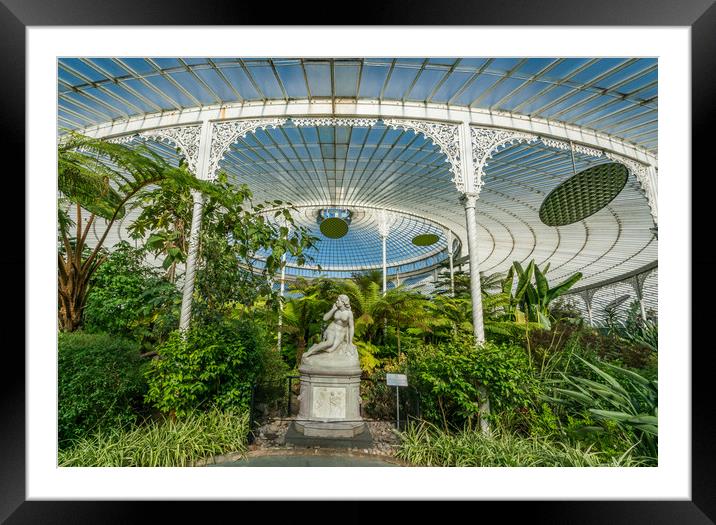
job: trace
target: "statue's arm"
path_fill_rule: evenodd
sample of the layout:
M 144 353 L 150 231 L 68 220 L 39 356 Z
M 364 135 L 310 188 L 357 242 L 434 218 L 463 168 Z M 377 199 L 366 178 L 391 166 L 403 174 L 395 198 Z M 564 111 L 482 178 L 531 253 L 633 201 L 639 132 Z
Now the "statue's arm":
M 349 337 L 348 342 L 352 344 L 353 343 L 354 331 L 354 320 L 352 312 L 351 312 L 349 316 Z
M 334 305 L 331 310 L 324 315 L 323 318 L 324 321 L 329 321 L 332 317 L 337 308 L 337 307 L 334 303 Z

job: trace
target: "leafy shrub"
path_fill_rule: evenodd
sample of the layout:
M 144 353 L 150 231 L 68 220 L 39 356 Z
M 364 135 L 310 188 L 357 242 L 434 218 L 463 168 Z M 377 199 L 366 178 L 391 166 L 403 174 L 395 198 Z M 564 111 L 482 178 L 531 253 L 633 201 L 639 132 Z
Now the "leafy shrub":
M 432 422 L 441 422 L 446 429 L 451 426 L 458 428 L 468 423 L 479 420 L 482 387 L 488 388 L 492 411 L 501 412 L 529 406 L 538 393 L 538 384 L 531 372 L 528 360 L 522 347 L 507 345 L 498 345 L 489 342 L 477 347 L 471 337 L 458 337 L 453 341 L 436 345 L 427 345 L 414 348 L 409 352 L 408 365 L 409 382 L 420 391 L 422 414 Z
M 401 443 L 395 456 L 415 465 L 431 466 L 482 467 L 550 467 L 639 466 L 643 463 L 626 452 L 620 456 L 614 456 L 585 447 L 578 443 L 574 445 L 540 438 L 522 437 L 501 430 L 493 431 L 492 436 L 466 429 L 453 435 L 425 422 L 419 424 L 411 423 L 405 431 L 401 433 Z
M 215 455 L 233 452 L 245 453 L 246 449 L 248 430 L 248 412 L 222 412 L 214 408 L 205 412 L 192 412 L 187 414 L 181 420 L 168 420 L 160 422 L 151 422 L 145 425 L 99 430 L 77 441 L 72 448 L 60 451 L 58 459 L 59 467 L 159 467 L 190 466 L 199 460 Z
M 92 279 L 84 311 L 84 329 L 89 332 L 104 332 L 133 339 L 140 342 L 144 350 L 150 350 L 154 344 L 163 341 L 178 323 L 178 309 L 181 297 L 176 286 L 162 278 L 157 271 L 146 266 L 143 261 L 145 253 L 141 250 L 133 248 L 126 242 L 122 241 L 116 245 L 106 261 L 99 267 Z
M 245 408 L 249 404 L 252 386 L 259 374 L 261 366 L 261 354 L 265 341 L 260 330 L 251 321 L 235 320 L 223 320 L 211 324 L 195 325 L 184 336 L 178 331 L 173 332 L 165 343 L 157 347 L 159 358 L 153 360 L 147 372 L 149 387 L 146 400 L 163 412 L 183 416 L 202 404 L 214 404 L 222 409 Z
M 635 372 L 607 363 L 595 364 L 584 362 L 592 371 L 596 379 L 563 375 L 554 382 L 552 401 L 562 405 L 569 415 L 584 423 L 575 428 L 584 435 L 592 434 L 598 437 L 605 435 L 619 438 L 627 444 L 625 448 L 632 448 L 650 461 L 656 462 L 657 455 L 658 423 L 658 388 L 657 381 L 648 379 Z
M 361 381 L 361 398 L 363 410 L 369 418 L 395 420 L 396 414 L 396 396 L 395 387 L 388 386 L 386 382 L 386 373 L 392 373 L 405 374 L 407 370 L 406 358 L 394 359 L 385 363 L 382 369 L 375 369 Z M 401 421 L 406 415 L 415 416 L 418 408 L 417 392 L 411 384 L 409 388 L 400 388 L 401 414 Z
M 80 332 L 62 333 L 58 337 L 58 419 L 60 448 L 68 446 L 71 441 L 98 427 L 108 427 L 133 422 L 136 418 L 136 410 L 141 407 L 141 401 L 146 388 L 142 372 L 143 368 L 136 343 L 105 334 L 89 334 Z

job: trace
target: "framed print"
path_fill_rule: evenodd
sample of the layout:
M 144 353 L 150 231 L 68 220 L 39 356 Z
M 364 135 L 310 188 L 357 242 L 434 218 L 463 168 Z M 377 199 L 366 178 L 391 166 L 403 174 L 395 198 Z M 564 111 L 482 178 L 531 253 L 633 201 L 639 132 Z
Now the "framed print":
M 610 2 L 595 5 L 558 1 L 547 7 L 511 2 L 484 13 L 475 5 L 442 10 L 431 4 L 383 4 L 379 26 L 359 12 L 348 26 L 315 25 L 307 9 L 285 26 L 262 26 L 266 7 L 246 5 L 236 25 L 217 14 L 237 7 L 158 1 L 148 6 L 131 2 L 27 2 L 0 0 L 0 35 L 5 77 L 0 86 L 7 139 L 2 143 L 6 158 L 26 156 L 26 259 L 13 249 L 5 264 L 9 282 L 22 271 L 26 282 L 26 357 L 9 367 L 1 401 L 4 412 L 0 517 L 11 523 L 99 521 L 134 521 L 149 500 L 175 501 L 161 505 L 168 518 L 186 513 L 179 500 L 292 500 L 285 517 L 293 516 L 303 502 L 345 501 L 356 517 L 378 500 L 471 502 L 471 511 L 520 509 L 530 521 L 594 523 L 711 523 L 716 515 L 713 445 L 715 433 L 707 381 L 709 344 L 691 338 L 711 318 L 708 304 L 696 307 L 688 271 L 705 283 L 714 258 L 697 254 L 692 267 L 690 238 L 710 225 L 710 217 L 689 221 L 689 211 L 709 211 L 707 203 L 691 205 L 691 171 L 704 167 L 712 133 L 716 8 L 708 2 L 689 1 L 676 10 L 668 3 Z M 57 466 L 57 376 L 55 333 L 56 231 L 50 231 L 57 191 L 48 192 L 60 128 L 79 130 L 119 145 L 143 141 L 203 182 L 247 180 L 257 201 L 297 201 L 295 221 L 284 230 L 319 231 L 326 247 L 306 263 L 296 245 L 265 244 L 245 256 L 250 268 L 281 269 L 280 305 L 284 299 L 284 280 L 328 275 L 343 280 L 357 271 L 376 270 L 376 294 L 416 283 L 429 268 L 431 286 L 438 287 L 440 263 L 455 296 L 454 264 L 505 271 L 517 259 L 537 278 L 534 294 L 549 290 L 539 267 L 553 256 L 552 273 L 583 304 L 583 321 L 593 326 L 592 304 L 606 311 L 623 303 L 618 282 L 638 295 L 633 314 L 647 321 L 649 300 L 657 304 L 662 350 L 657 359 L 662 427 L 656 446 L 656 407 L 619 417 L 640 430 L 641 445 L 652 444 L 649 466 L 510 468 L 423 466 L 400 469 L 330 469 L 93 468 Z M 292 363 L 302 375 L 293 431 L 303 436 L 352 438 L 362 432 L 355 384 L 362 374 L 317 379 L 306 362 L 333 351 L 352 363 L 351 347 L 361 309 L 357 296 L 341 294 L 328 305 L 310 338 L 301 339 Z M 186 341 L 193 305 L 197 226 L 174 255 L 187 269 L 177 301 L 177 341 Z M 465 280 L 468 335 L 483 344 L 486 336 L 480 279 Z M 524 298 L 512 315 L 527 326 L 551 327 L 548 311 Z M 165 392 L 154 396 L 154 407 L 173 418 L 185 408 Z M 483 404 L 459 421 L 490 431 Z M 286 327 L 292 320 L 280 310 L 278 344 L 294 345 Z M 388 313 L 382 329 L 376 325 L 372 348 L 388 344 Z M 204 207 L 194 192 L 191 224 L 200 224 Z M 416 377 L 406 372 L 390 389 L 411 388 Z M 590 432 L 608 411 L 591 407 Z M 73 324 L 68 305 L 60 304 L 60 325 Z M 402 337 L 420 337 L 394 328 L 399 361 Z M 441 396 L 433 408 L 449 427 Z M 597 297 L 595 289 L 614 284 L 608 296 Z M 250 398 L 252 425 L 257 394 L 255 383 Z M 457 191 L 442 198 L 438 183 Z M 572 384 L 583 394 L 594 382 Z M 365 175 L 371 170 L 385 174 L 382 181 Z M 579 238 L 563 233 L 579 224 Z M 490 212 L 474 208 L 480 197 Z M 171 271 L 169 255 L 158 266 Z M 396 324 L 416 318 L 393 316 Z M 523 273 L 517 261 L 509 272 Z M 531 176 L 511 179 L 518 170 Z M 271 279 L 269 295 L 280 286 Z M 280 260 L 271 253 L 286 249 Z

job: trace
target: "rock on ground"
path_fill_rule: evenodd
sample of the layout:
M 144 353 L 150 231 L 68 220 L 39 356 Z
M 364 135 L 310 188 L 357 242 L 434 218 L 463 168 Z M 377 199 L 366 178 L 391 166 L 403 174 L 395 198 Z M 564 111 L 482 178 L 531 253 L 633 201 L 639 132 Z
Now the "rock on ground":
M 260 426 L 254 430 L 255 441 L 248 447 L 251 453 L 263 451 L 294 450 L 295 445 L 285 445 L 285 435 L 293 419 L 286 418 L 270 421 Z M 395 424 L 388 421 L 374 421 L 366 420 L 373 439 L 373 446 L 369 448 L 354 448 L 345 450 L 365 454 L 384 456 L 392 456 L 399 443 L 399 439 L 395 432 Z

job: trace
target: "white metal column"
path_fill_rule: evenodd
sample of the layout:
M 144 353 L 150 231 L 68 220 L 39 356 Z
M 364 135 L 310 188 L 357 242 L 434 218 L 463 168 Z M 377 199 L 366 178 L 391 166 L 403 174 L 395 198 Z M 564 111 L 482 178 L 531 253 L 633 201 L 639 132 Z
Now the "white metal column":
M 643 297 L 643 287 L 645 279 L 647 274 L 639 275 L 633 277 L 631 282 L 639 303 L 641 312 L 642 320 L 646 320 L 646 312 Z
M 277 348 L 279 353 L 281 352 L 282 342 L 282 331 L 283 309 L 283 300 L 285 288 L 285 272 L 286 254 L 282 255 L 281 269 L 280 288 L 279 295 L 280 299 L 279 303 L 278 320 L 277 343 Z
M 179 329 L 184 333 L 190 326 L 194 286 L 199 244 L 204 199 L 202 194 L 197 191 L 192 191 L 193 203 L 192 222 L 190 231 L 188 252 L 183 289 Z M 206 180 L 206 175 L 211 144 L 211 129 L 209 121 L 205 120 L 202 124 L 199 140 L 199 150 L 197 162 L 197 178 Z
M 470 275 L 470 281 L 472 305 L 473 331 L 476 342 L 481 345 L 485 340 L 480 277 L 479 266 L 477 227 L 476 214 L 475 210 L 476 206 L 477 196 L 473 194 L 466 194 L 463 198 L 463 202 L 465 209 L 469 257 Z
M 447 246 L 449 258 L 449 268 L 451 297 L 455 298 L 454 281 L 454 275 L 453 244 L 452 233 L 449 229 L 447 232 Z
M 480 186 L 482 172 L 478 173 L 473 163 L 474 154 L 473 150 L 472 133 L 468 122 L 463 122 L 459 128 L 459 137 L 462 167 L 462 173 L 464 184 L 462 190 L 462 202 L 465 208 L 470 274 L 470 281 L 473 323 L 473 331 L 476 343 L 481 344 L 485 341 L 478 251 L 477 223 L 475 210 Z
M 382 269 L 383 283 L 382 290 L 384 296 L 387 289 L 387 235 L 382 235 Z
M 387 240 L 390 230 L 392 215 L 384 210 L 381 210 L 378 215 L 377 222 L 377 228 L 382 240 L 382 260 L 383 282 L 382 292 L 384 296 L 387 291 Z
M 588 317 L 588 322 L 590 326 L 594 326 L 593 317 L 593 298 L 596 292 L 596 289 L 589 289 L 585 290 L 580 294 L 585 303 L 586 308 Z

